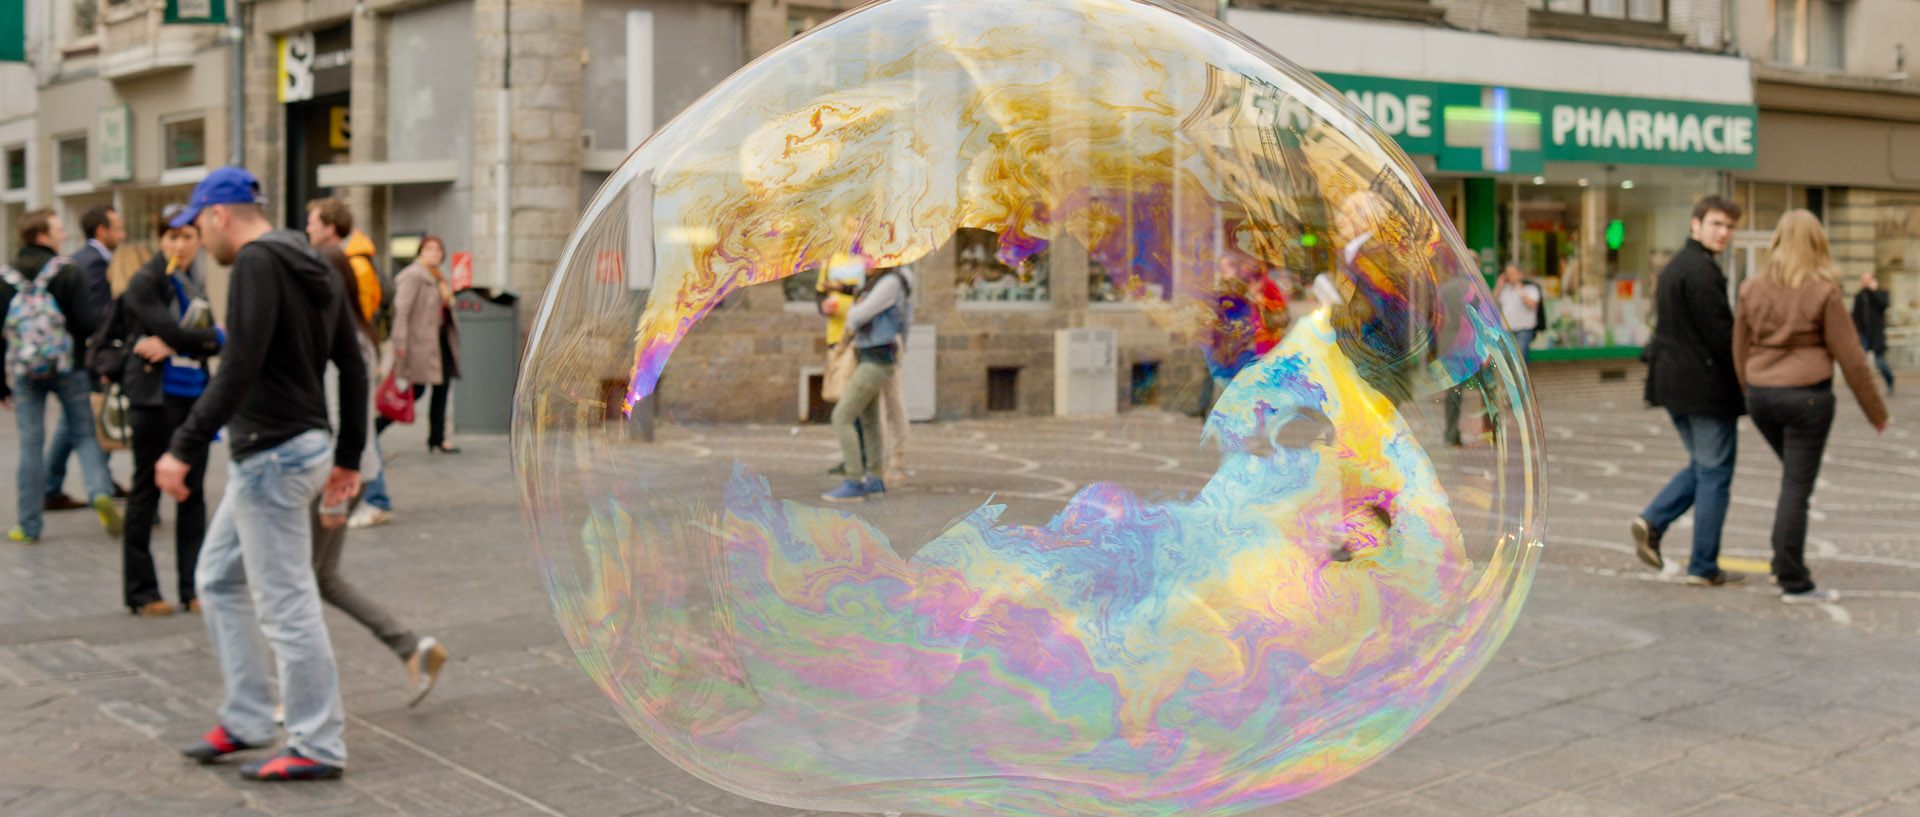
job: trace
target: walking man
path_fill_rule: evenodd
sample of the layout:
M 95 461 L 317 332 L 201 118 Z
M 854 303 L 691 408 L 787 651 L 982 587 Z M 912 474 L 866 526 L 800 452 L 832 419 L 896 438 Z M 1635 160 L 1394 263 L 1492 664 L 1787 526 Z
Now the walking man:
M 1733 314 L 1728 301 L 1728 283 L 1714 255 L 1727 247 L 1742 211 L 1738 204 L 1717 196 L 1707 196 L 1693 208 L 1690 239 L 1660 275 L 1656 291 L 1657 332 L 1649 371 L 1651 402 L 1667 409 L 1690 460 L 1630 525 L 1639 559 L 1655 569 L 1665 566 L 1660 550 L 1661 538 L 1670 525 L 1691 508 L 1694 513 L 1693 541 L 1686 582 L 1691 585 L 1717 586 L 1741 583 L 1745 576 L 1718 568 L 1721 534 L 1729 504 L 1737 444 L 1736 421 L 1745 411 L 1745 402 L 1732 357 Z
M 57 257 L 57 249 L 67 236 L 59 218 L 48 208 L 25 213 L 18 224 L 22 245 L 0 287 L 0 305 L 7 312 L 6 327 L 0 334 L 0 355 L 5 361 L 5 381 L 0 383 L 0 406 L 15 410 L 20 449 L 16 483 L 19 524 L 7 532 L 10 541 L 36 543 L 41 535 L 47 494 L 46 405 L 49 396 L 59 400 L 61 424 L 75 430 L 69 450 L 78 451 L 91 505 L 111 537 L 122 534 L 122 518 L 111 502 L 112 484 L 105 457 L 96 437 L 90 395 L 91 375 L 82 364 L 85 342 L 95 331 L 96 323 L 81 269 Z
M 264 633 L 277 667 L 287 746 L 268 759 L 241 766 L 242 776 L 265 780 L 309 780 L 340 776 L 347 760 L 338 679 L 312 565 L 309 506 L 317 495 L 337 505 L 359 492 L 358 467 L 367 434 L 368 379 L 342 283 L 298 231 L 272 231 L 255 177 L 239 167 L 224 167 L 202 180 L 173 226 L 197 225 L 213 258 L 232 267 L 224 360 L 156 468 L 156 483 L 177 500 L 186 499 L 189 463 L 203 459 L 215 431 L 227 427 L 231 460 L 228 487 L 208 529 L 195 576 L 195 585 L 225 682 L 217 725 L 182 753 L 205 763 L 271 741 L 275 700 L 259 635 Z M 340 370 L 338 449 L 332 445 L 323 376 L 329 360 Z
M 1863 273 L 1860 279 L 1861 288 L 1855 297 L 1852 309 L 1852 319 L 1863 348 L 1870 354 L 1887 386 L 1888 395 L 1894 394 L 1894 376 L 1886 357 L 1887 347 L 1885 315 L 1890 305 L 1890 295 L 1879 285 L 1875 273 L 1870 270 Z

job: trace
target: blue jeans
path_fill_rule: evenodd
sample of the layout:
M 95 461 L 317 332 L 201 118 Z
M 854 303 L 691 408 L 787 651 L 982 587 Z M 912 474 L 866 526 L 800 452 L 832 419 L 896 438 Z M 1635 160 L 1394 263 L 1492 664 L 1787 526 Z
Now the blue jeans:
M 386 468 L 384 464 L 384 457 L 379 442 L 379 436 L 375 433 L 373 440 L 376 450 L 376 456 L 381 458 L 382 462 L 379 474 L 371 481 L 367 485 L 363 500 L 368 504 L 381 510 L 389 512 L 393 510 L 391 499 L 387 489 L 386 478 Z
M 1536 334 L 1537 329 L 1521 329 L 1511 331 L 1516 346 L 1522 357 L 1523 362 L 1530 361 L 1530 346 Z
M 1690 461 L 1663 489 L 1641 515 L 1654 530 L 1663 532 L 1690 508 L 1694 511 L 1694 535 L 1688 573 L 1695 576 L 1710 577 L 1720 571 L 1717 562 L 1723 526 L 1730 502 L 1730 487 L 1735 468 L 1737 445 L 1736 417 L 1687 415 L 1669 411 Z
M 308 508 L 325 485 L 332 463 L 331 437 L 325 430 L 313 430 L 230 465 L 228 487 L 210 525 L 195 574 L 196 589 L 224 680 L 224 699 L 218 711 L 219 722 L 241 741 L 259 746 L 272 742 L 275 695 L 269 681 L 268 660 L 257 633 L 264 635 L 277 668 L 289 746 L 306 757 L 335 766 L 345 766 L 344 717 L 336 670 L 311 557 L 312 531 Z
M 26 535 L 37 538 L 42 532 L 46 485 L 46 401 L 51 394 L 60 401 L 63 426 L 85 431 L 72 435 L 71 447 L 79 453 L 89 498 L 112 495 L 112 484 L 104 453 L 92 431 L 94 423 L 90 400 L 89 374 L 85 371 L 68 371 L 49 379 L 16 378 L 13 382 L 16 421 L 20 450 L 16 482 L 20 527 Z
M 1874 362 L 1887 385 L 1890 394 L 1894 386 L 1894 376 L 1884 353 L 1875 351 L 1863 341 L 1863 349 Z

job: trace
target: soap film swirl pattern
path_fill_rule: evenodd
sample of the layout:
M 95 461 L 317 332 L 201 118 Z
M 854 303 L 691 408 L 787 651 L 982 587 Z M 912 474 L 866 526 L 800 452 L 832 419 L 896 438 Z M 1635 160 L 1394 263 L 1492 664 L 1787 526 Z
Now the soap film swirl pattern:
M 767 802 L 821 810 L 1020 815 L 1231 813 L 1285 800 L 1352 776 L 1429 722 L 1477 674 L 1519 614 L 1538 554 L 1539 437 L 1519 360 L 1440 209 L 1404 156 L 1325 86 L 1233 34 L 1179 10 L 1132 0 L 892 0 L 867 6 L 770 53 L 709 94 L 640 148 L 589 207 L 536 323 L 516 400 L 515 451 L 529 523 L 559 621 L 583 666 L 650 746 L 706 781 Z M 1086 484 L 1045 525 L 1002 524 L 1005 504 L 987 502 L 911 550 L 855 513 L 776 498 L 770 480 L 744 459 L 700 503 L 656 504 L 642 485 L 604 479 L 608 443 L 562 417 L 581 408 L 599 352 L 580 335 L 595 319 L 560 296 L 571 279 L 592 275 L 594 241 L 610 233 L 647 251 L 656 280 L 632 338 L 627 406 L 646 397 L 681 340 L 732 291 L 811 270 L 849 242 L 849 221 L 860 249 L 884 265 L 911 263 L 938 249 L 961 226 L 995 231 L 1006 263 L 1070 237 L 1117 279 L 1172 284 L 1153 320 L 1191 331 L 1206 327 L 1205 286 L 1224 247 L 1278 264 L 1304 233 L 1329 241 L 1327 281 L 1338 293 L 1232 380 L 1195 442 L 1219 449 L 1219 470 L 1193 497 L 1144 497 L 1112 481 Z M 1509 520 L 1490 543 L 1465 542 L 1447 486 L 1402 411 L 1406 401 L 1465 383 L 1520 420 L 1498 455 L 1514 471 L 1484 503 Z

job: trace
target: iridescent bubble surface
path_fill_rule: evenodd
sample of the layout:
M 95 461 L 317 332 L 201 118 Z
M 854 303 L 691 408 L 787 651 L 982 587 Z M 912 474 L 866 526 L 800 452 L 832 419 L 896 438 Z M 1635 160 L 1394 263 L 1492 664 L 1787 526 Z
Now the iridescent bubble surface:
M 1350 105 L 1305 73 L 1203 17 L 1137 0 L 885 0 L 831 21 L 744 68 L 642 145 L 597 194 L 561 258 L 532 330 L 516 396 L 514 448 L 528 525 L 562 631 L 615 708 L 663 757 L 715 785 L 767 802 L 814 810 L 1025 815 L 1232 814 L 1324 788 L 1368 766 L 1429 722 L 1482 668 L 1519 614 L 1543 536 L 1540 434 L 1524 370 L 1471 257 L 1411 162 Z M 821 501 L 837 451 L 824 427 L 792 425 L 796 387 L 825 354 L 813 283 L 848 258 L 914 270 L 914 344 L 934 347 L 939 421 L 912 427 L 911 481 L 863 504 Z M 1051 417 L 1027 404 L 997 415 L 966 394 L 997 360 L 1042 361 L 1016 341 L 1079 328 L 1114 329 L 1124 358 L 1222 386 L 1211 402 L 1182 384 L 1132 392 L 1112 416 Z M 1450 389 L 1466 395 L 1466 446 L 1448 446 L 1444 405 Z

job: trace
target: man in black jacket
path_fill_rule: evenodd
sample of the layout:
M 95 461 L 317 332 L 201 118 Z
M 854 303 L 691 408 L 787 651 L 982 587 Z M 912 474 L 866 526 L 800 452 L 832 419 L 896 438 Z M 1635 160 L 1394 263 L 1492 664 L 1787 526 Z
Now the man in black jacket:
M 1651 567 L 1664 567 L 1659 545 L 1664 531 L 1690 508 L 1694 511 L 1693 543 L 1686 582 L 1694 585 L 1717 586 L 1744 582 L 1743 575 L 1717 567 L 1721 535 L 1729 503 L 1737 449 L 1736 421 L 1745 411 L 1744 395 L 1734 367 L 1731 349 L 1734 318 L 1728 300 L 1728 283 L 1713 255 L 1727 248 L 1742 210 L 1737 204 L 1717 196 L 1707 196 L 1693 208 L 1690 239 L 1659 276 L 1655 297 L 1657 321 L 1649 372 L 1650 402 L 1668 409 L 1690 460 L 1630 525 L 1638 556 Z
M 1864 349 L 1872 355 L 1879 371 L 1886 383 L 1889 396 L 1894 393 L 1894 376 L 1886 358 L 1887 347 L 1885 314 L 1890 304 L 1890 295 L 1880 287 L 1873 271 L 1867 271 L 1861 275 L 1861 289 L 1856 296 L 1852 309 L 1852 318 Z
M 48 292 L 63 315 L 74 353 L 70 368 L 53 377 L 0 382 L 0 406 L 15 410 L 20 446 L 20 462 L 15 478 L 20 524 L 9 531 L 11 541 L 37 542 L 43 527 L 42 513 L 47 497 L 45 404 L 50 395 L 60 401 L 62 425 L 76 430 L 71 447 L 79 453 L 91 503 L 110 535 L 121 534 L 121 517 L 111 501 L 112 485 L 104 454 L 93 431 L 94 423 L 90 398 L 92 378 L 81 363 L 86 340 L 94 333 L 97 319 L 89 303 L 82 271 L 68 263 L 48 282 Z M 57 256 L 57 248 L 67 237 L 59 218 L 48 208 L 25 213 L 18 224 L 22 246 L 11 266 L 30 282 Z M 12 303 L 16 293 L 14 287 L 0 280 L 0 313 Z M 6 356 L 6 339 L 0 335 L 0 360 Z M 0 381 L 13 380 L 9 374 Z
M 158 487 L 178 501 L 188 497 L 186 476 L 223 425 L 229 440 L 228 486 L 206 534 L 194 582 L 226 686 L 216 726 L 182 753 L 204 762 L 269 743 L 274 733 L 274 701 L 258 636 L 265 634 L 277 665 L 287 739 L 285 748 L 265 760 L 241 766 L 241 775 L 254 779 L 303 780 L 338 777 L 345 766 L 344 719 L 335 664 L 321 610 L 311 558 L 310 503 L 320 495 L 328 505 L 342 504 L 358 492 L 358 468 L 366 440 L 370 386 L 341 280 L 296 231 L 272 231 L 255 177 L 239 167 L 223 167 L 204 178 L 173 227 L 196 224 L 213 259 L 232 266 L 223 361 L 154 470 Z M 338 448 L 333 444 L 322 376 L 329 361 L 340 370 Z

